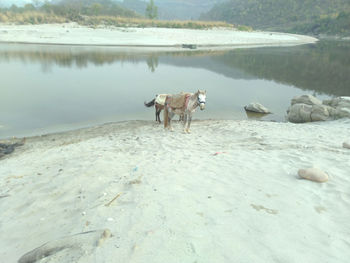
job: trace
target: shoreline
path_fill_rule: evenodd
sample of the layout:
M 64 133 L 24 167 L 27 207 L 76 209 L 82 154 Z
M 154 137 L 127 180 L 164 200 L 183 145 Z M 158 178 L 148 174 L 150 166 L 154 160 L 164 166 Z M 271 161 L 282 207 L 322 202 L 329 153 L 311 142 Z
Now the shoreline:
M 343 148 L 342 143 L 349 139 L 349 120 L 301 124 L 254 121 L 200 120 L 192 123 L 192 134 L 183 134 L 180 123 L 174 122 L 174 132 L 167 131 L 153 121 L 127 121 L 108 124 L 66 132 L 28 138 L 13 154 L 0 160 L 0 209 L 2 213 L 0 228 L 0 258 L 14 263 L 24 254 L 48 242 L 53 250 L 63 245 L 66 249 L 53 254 L 47 259 L 51 262 L 62 262 L 62 258 L 79 262 L 114 262 L 117 257 L 119 262 L 217 262 L 273 262 L 277 260 L 317 263 L 323 260 L 342 263 L 350 254 L 346 240 L 350 213 L 347 208 L 350 204 L 348 190 L 350 186 L 349 165 L 350 150 Z M 329 181 L 321 184 L 298 178 L 297 170 L 313 166 L 319 167 L 329 175 Z M 111 235 L 102 245 L 89 235 L 74 235 L 108 228 Z
M 182 50 L 220 50 L 240 47 L 263 46 L 285 46 L 306 44 L 318 42 L 317 39 L 309 36 L 297 35 L 285 33 L 253 31 L 251 32 L 240 31 L 224 28 L 219 28 L 203 30 L 197 29 L 180 29 L 158 28 L 139 28 L 101 27 L 95 29 L 73 23 L 68 23 L 64 24 L 19 25 L 12 25 L 0 24 L 0 43 L 34 44 L 57 45 L 90 46 L 140 48 L 155 48 L 162 49 L 164 48 Z M 195 45 L 196 49 L 183 48 L 182 45 Z

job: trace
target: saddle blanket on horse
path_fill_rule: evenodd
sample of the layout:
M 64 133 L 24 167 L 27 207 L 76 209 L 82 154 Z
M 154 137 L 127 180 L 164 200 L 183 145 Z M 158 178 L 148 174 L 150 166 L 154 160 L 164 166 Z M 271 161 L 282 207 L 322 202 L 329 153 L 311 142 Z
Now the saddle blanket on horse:
M 186 103 L 186 101 L 191 95 L 191 93 L 187 93 L 183 92 L 182 93 L 174 95 L 171 95 L 167 96 L 166 101 L 169 106 L 170 107 L 175 109 L 178 108 L 184 108 Z
M 155 103 L 156 103 L 160 105 L 164 105 L 165 103 L 166 98 L 168 94 L 159 94 L 156 96 Z

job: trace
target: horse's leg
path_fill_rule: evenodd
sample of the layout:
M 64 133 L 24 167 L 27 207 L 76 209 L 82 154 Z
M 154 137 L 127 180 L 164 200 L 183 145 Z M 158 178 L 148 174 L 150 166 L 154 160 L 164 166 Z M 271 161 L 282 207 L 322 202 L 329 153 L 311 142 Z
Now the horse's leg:
M 158 112 L 159 110 L 158 114 L 158 118 L 160 124 L 161 123 L 160 116 L 161 111 L 164 109 L 164 106 L 159 104 L 158 107 Z
M 185 113 L 181 116 L 183 116 L 183 130 L 186 134 L 186 127 L 187 117 L 187 113 Z
M 156 122 L 157 120 L 160 124 L 161 123 L 160 118 L 161 109 L 158 105 L 156 108 Z
M 156 123 L 158 121 L 159 111 L 158 112 L 158 108 L 159 107 L 155 106 L 155 113 Z
M 171 125 L 171 121 L 175 114 L 171 109 L 169 112 L 169 119 L 168 120 L 169 124 L 169 128 L 172 132 L 173 131 L 173 127 Z
M 188 122 L 186 131 L 187 133 L 191 133 L 190 127 L 192 119 L 192 114 L 190 111 L 188 114 L 188 118 L 187 122 Z
M 161 123 L 160 116 L 160 112 L 161 114 L 162 109 L 159 109 L 158 112 L 158 122 Z
M 164 110 L 164 120 L 163 118 L 164 124 L 164 128 L 167 128 L 169 125 L 169 121 L 170 107 L 169 109 L 167 105 L 165 105 Z

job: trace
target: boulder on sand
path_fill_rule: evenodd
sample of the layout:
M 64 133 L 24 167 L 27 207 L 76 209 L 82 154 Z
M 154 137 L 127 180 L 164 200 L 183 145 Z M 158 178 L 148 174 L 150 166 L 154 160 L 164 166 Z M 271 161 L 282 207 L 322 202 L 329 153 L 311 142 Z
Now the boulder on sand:
M 344 148 L 350 149 L 350 142 L 344 142 L 343 145 Z
M 302 104 L 293 104 L 288 110 L 288 121 L 295 123 L 298 123 L 311 122 L 312 105 Z
M 309 168 L 305 169 L 299 169 L 298 174 L 301 178 L 309 180 L 316 182 L 324 182 L 328 181 L 328 174 L 317 168 Z
M 329 106 L 323 105 L 317 105 L 297 104 L 293 104 L 288 110 L 288 115 L 287 117 L 289 122 L 298 123 L 310 122 L 319 121 L 324 121 L 330 118 L 330 111 Z
M 350 110 L 350 97 L 338 97 L 328 100 L 324 100 L 323 103 L 325 105 L 332 106 L 330 107 L 337 108 L 349 108 Z
M 333 120 L 343 118 L 350 118 L 350 97 L 343 97 L 335 98 L 330 100 L 326 100 L 321 103 L 321 101 L 311 95 L 302 95 L 304 96 L 294 97 L 291 102 L 291 107 L 287 111 L 288 115 L 287 117 L 288 121 L 295 123 L 302 123 L 307 122 L 320 121 Z
M 322 103 L 323 102 L 319 100 L 315 97 L 311 95 L 307 94 L 307 95 L 298 96 L 293 98 L 290 105 L 299 104 L 316 105 L 321 105 Z

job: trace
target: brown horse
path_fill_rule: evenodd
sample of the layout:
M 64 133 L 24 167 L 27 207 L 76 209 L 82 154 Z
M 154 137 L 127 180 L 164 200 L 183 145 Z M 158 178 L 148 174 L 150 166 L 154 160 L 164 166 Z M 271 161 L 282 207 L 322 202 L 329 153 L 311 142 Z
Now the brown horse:
M 144 102 L 144 104 L 147 108 L 148 107 L 154 106 L 155 108 L 155 112 L 156 122 L 159 121 L 157 122 L 161 123 L 160 116 L 161 111 L 164 109 L 164 106 L 166 98 L 169 94 L 158 94 L 154 99 L 147 103 L 148 102 Z M 183 121 L 183 115 L 180 115 L 179 120 L 179 121 Z
M 206 96 L 206 91 L 199 90 L 195 93 L 182 93 L 174 95 L 168 95 L 165 102 L 164 109 L 164 128 L 169 127 L 172 131 L 171 124 L 171 120 L 175 114 L 182 115 L 184 116 L 184 132 L 190 133 L 190 126 L 192 119 L 192 115 L 195 111 L 198 106 L 199 106 L 201 110 L 205 110 Z

